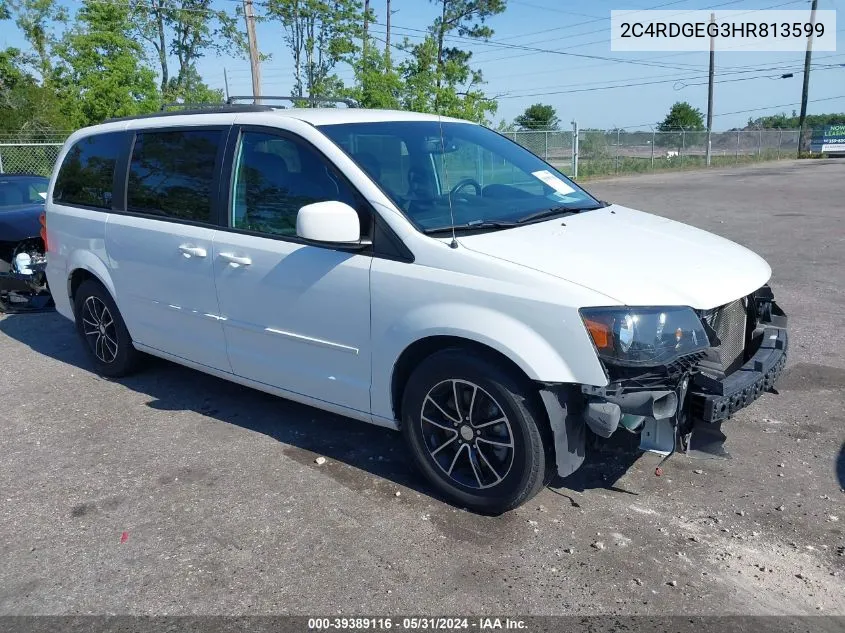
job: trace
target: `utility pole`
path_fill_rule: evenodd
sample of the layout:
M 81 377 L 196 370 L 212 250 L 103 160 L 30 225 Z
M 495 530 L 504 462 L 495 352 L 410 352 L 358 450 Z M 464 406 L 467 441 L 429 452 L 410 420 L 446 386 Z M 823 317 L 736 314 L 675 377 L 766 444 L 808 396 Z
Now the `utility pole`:
M 225 66 L 223 69 L 224 80 L 225 94 L 225 96 L 228 103 L 229 95 L 229 88 L 228 84 L 227 71 Z
M 713 114 L 714 92 L 715 56 L 715 37 L 711 35 L 710 42 L 709 70 L 708 91 L 707 129 L 706 165 L 711 166 L 712 146 L 712 124 Z M 711 24 L 715 24 L 715 13 L 711 13 Z
M 364 0 L 364 11 L 363 34 L 363 47 L 362 45 L 364 59 L 366 60 L 368 43 L 369 9 L 370 11 L 370 0 Z
M 385 56 L 386 66 L 389 70 L 391 66 L 391 18 L 392 14 L 391 7 L 391 0 L 386 0 L 386 37 Z
M 808 38 L 805 59 L 802 96 L 799 124 L 799 133 L 798 156 L 800 158 L 803 145 L 805 120 L 808 100 L 808 96 L 812 53 L 812 47 L 814 28 Z M 818 0 L 812 0 L 810 22 L 814 26 Z
M 256 33 L 255 28 L 255 18 L 254 13 L 253 0 L 243 0 L 244 11 L 246 23 L 252 79 L 253 95 L 256 103 L 261 94 L 260 60 Z

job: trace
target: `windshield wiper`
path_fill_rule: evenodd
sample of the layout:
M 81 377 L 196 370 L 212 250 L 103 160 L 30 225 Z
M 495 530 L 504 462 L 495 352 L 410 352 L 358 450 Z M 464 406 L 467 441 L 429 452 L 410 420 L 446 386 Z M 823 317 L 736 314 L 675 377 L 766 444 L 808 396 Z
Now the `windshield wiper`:
M 583 207 L 561 207 L 554 207 L 538 211 L 528 215 L 516 221 L 517 224 L 524 224 L 551 217 L 557 216 L 576 214 L 582 211 L 588 211 L 597 209 L 602 207 L 597 206 Z
M 433 234 L 450 232 L 454 230 L 458 230 L 493 229 L 502 229 L 511 228 L 519 225 L 519 223 L 507 221 L 497 221 L 475 220 L 468 223 L 423 229 L 424 234 Z

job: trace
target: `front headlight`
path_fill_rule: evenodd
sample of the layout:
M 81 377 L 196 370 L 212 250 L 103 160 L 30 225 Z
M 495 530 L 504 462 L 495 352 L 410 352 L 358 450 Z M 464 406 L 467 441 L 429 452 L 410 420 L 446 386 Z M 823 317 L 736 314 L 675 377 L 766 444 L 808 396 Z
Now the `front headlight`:
M 710 347 L 709 339 L 699 318 L 690 307 L 610 307 L 606 308 L 583 308 L 579 312 L 602 360 L 615 365 L 645 366 L 666 364 L 681 356 Z

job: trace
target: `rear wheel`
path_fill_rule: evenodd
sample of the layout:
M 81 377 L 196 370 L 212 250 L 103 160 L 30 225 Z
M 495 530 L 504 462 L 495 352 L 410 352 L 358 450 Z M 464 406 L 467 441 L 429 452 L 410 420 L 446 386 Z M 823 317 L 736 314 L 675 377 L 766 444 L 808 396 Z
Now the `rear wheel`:
M 462 505 L 477 511 L 496 514 L 515 508 L 530 499 L 543 487 L 552 464 L 548 428 L 529 381 L 485 357 L 463 350 L 452 349 L 439 352 L 425 359 L 413 373 L 405 390 L 402 406 L 402 431 L 418 466 L 438 490 Z
M 136 369 L 141 355 L 134 347 L 122 317 L 108 291 L 97 281 L 89 279 L 83 282 L 78 289 L 74 298 L 74 308 L 77 330 L 99 374 L 110 377 L 120 377 L 130 373 Z

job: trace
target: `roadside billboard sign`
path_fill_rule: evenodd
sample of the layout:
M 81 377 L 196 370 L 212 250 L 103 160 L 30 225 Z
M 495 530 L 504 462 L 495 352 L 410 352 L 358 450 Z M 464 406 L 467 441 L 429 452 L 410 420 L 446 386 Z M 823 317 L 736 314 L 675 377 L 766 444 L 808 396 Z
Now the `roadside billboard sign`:
M 820 129 L 814 130 L 810 148 L 812 152 L 823 153 L 831 155 L 845 155 L 845 125 L 830 125 Z

